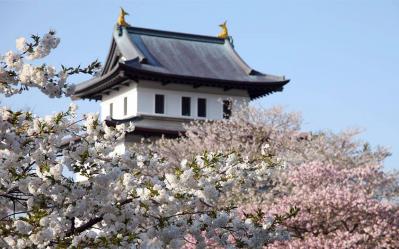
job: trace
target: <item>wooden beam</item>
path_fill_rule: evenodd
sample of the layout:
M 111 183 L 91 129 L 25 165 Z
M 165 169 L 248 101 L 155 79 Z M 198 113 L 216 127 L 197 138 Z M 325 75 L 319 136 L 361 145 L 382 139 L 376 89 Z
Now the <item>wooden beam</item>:
M 193 84 L 193 88 L 199 88 L 201 85 L 202 84 Z
M 227 91 L 233 88 L 231 87 L 224 87 L 223 90 L 225 91 Z

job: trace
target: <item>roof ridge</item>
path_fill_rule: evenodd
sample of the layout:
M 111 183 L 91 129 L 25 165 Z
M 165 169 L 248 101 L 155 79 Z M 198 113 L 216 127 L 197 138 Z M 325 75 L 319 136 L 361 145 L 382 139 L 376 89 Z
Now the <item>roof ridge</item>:
M 169 31 L 153 29 L 138 27 L 134 27 L 130 26 L 125 29 L 130 33 L 138 34 L 143 35 L 157 36 L 160 37 L 187 40 L 205 42 L 223 44 L 225 43 L 225 39 L 222 39 L 215 36 L 211 36 L 195 34 L 181 32 Z

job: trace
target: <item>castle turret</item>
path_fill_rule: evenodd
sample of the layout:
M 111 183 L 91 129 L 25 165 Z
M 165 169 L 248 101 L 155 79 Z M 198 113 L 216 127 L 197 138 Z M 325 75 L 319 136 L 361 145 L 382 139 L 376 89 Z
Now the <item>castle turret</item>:
M 133 135 L 138 136 L 176 136 L 183 131 L 182 123 L 197 119 L 216 120 L 226 118 L 234 111 L 234 105 L 244 104 L 254 99 L 282 90 L 284 85 L 290 81 L 284 77 L 261 73 L 253 69 L 245 63 L 234 49 L 229 39 L 200 35 L 157 30 L 127 26 L 120 26 L 115 29 L 110 49 L 101 74 L 90 80 L 77 85 L 74 99 L 89 99 L 100 101 L 102 119 L 108 118 L 114 123 L 134 122 L 136 128 Z

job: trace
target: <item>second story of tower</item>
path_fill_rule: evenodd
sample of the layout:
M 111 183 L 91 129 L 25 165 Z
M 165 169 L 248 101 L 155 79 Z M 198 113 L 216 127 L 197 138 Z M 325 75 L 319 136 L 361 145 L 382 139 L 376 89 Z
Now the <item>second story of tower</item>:
M 229 116 L 234 106 L 235 107 L 246 105 L 250 100 L 250 98 L 245 90 L 239 89 L 232 89 L 227 92 L 220 88 L 214 87 L 202 87 L 194 90 L 192 86 L 172 83 L 163 86 L 161 82 L 146 80 L 140 80 L 138 82 L 127 80 L 119 90 L 115 90 L 103 95 L 101 101 L 101 113 L 102 119 L 109 118 L 120 120 L 142 115 L 151 116 L 187 119 L 205 119 L 216 120 Z

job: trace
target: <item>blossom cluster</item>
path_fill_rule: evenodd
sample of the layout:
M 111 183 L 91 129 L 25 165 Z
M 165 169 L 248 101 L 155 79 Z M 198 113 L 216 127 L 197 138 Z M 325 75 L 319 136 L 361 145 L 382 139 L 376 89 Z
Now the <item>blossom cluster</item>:
M 51 31 L 47 33 L 41 38 L 40 38 L 36 36 L 32 36 L 35 40 L 36 44 L 32 45 L 28 44 L 28 43 L 25 37 L 21 37 L 16 40 L 16 47 L 19 51 L 23 53 L 27 53 L 28 56 L 27 56 L 30 60 L 43 58 L 49 55 L 52 49 L 56 49 L 60 42 L 60 38 L 56 36 L 54 31 Z
M 98 69 L 100 65 L 96 63 L 94 71 L 86 71 L 81 69 L 69 68 L 64 68 L 57 71 L 55 67 L 45 64 L 39 65 L 35 65 L 27 63 L 26 60 L 34 60 L 43 58 L 49 55 L 53 49 L 57 47 L 60 41 L 60 38 L 56 36 L 55 31 L 50 31 L 41 37 L 32 34 L 33 42 L 29 42 L 23 37 L 17 39 L 16 46 L 19 52 L 9 51 L 2 56 L 0 54 L 0 93 L 9 96 L 16 94 L 28 89 L 30 87 L 36 87 L 51 98 L 64 96 L 70 96 L 74 91 L 74 84 L 67 84 L 67 79 L 69 75 L 75 73 L 75 71 L 80 72 L 95 73 Z
M 76 121 L 75 107 L 71 106 L 68 111 L 42 118 L 26 112 L 14 112 L 3 107 L 0 112 L 1 143 L 0 158 L 1 162 L 0 203 L 0 225 L 1 245 L 14 248 L 79 247 L 98 247 L 179 248 L 189 243 L 201 248 L 210 240 L 216 245 L 228 247 L 238 243 L 228 238 L 232 236 L 239 239 L 240 244 L 253 248 L 260 248 L 264 245 L 279 239 L 281 235 L 266 225 L 252 222 L 250 218 L 240 216 L 234 203 L 237 192 L 246 193 L 262 178 L 268 175 L 271 165 L 266 161 L 252 163 L 236 154 L 205 153 L 190 160 L 185 160 L 176 165 L 166 165 L 165 160 L 155 154 L 117 153 L 113 150 L 123 139 L 125 132 L 130 131 L 135 127 L 122 125 L 111 127 L 99 121 L 97 114 L 86 114 L 82 126 Z M 79 181 L 64 176 L 65 170 L 85 176 L 87 180 Z

